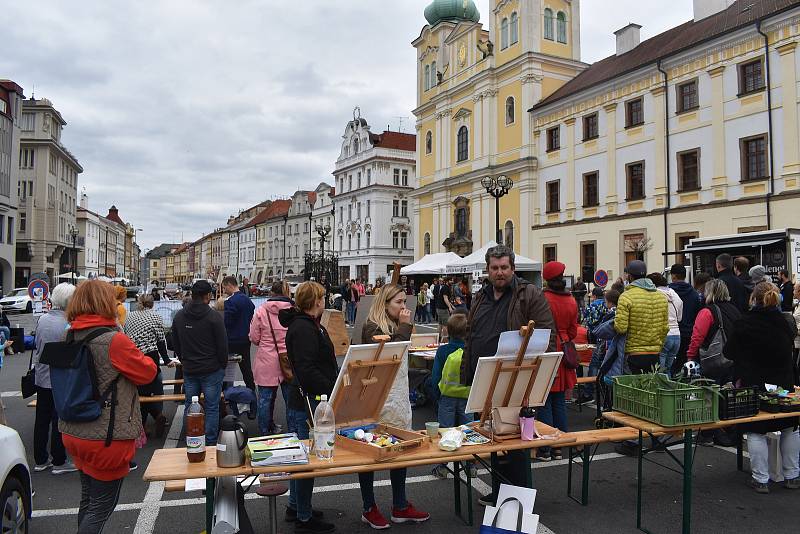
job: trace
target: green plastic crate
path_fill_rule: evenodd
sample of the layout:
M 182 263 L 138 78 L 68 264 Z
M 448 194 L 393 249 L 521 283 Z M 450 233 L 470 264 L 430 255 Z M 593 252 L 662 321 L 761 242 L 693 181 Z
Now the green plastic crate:
M 718 421 L 718 395 L 701 387 L 684 385 L 675 390 L 659 388 L 656 392 L 646 391 L 631 385 L 638 377 L 633 375 L 615 377 L 613 392 L 613 406 L 615 410 L 649 421 L 662 426 L 680 426 L 714 422 Z

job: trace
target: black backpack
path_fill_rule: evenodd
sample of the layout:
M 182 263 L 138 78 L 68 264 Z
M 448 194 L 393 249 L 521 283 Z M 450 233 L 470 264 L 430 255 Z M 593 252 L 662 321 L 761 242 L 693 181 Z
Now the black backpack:
M 55 407 L 59 418 L 64 421 L 81 423 L 95 421 L 101 416 L 103 408 L 110 407 L 111 415 L 105 445 L 110 446 L 112 436 L 117 398 L 118 375 L 103 392 L 99 391 L 94 361 L 88 342 L 106 333 L 115 331 L 107 326 L 93 329 L 83 340 L 76 341 L 72 331 L 67 336 L 67 340 L 63 342 L 52 342 L 45 344 L 39 363 L 49 364 L 52 391 Z

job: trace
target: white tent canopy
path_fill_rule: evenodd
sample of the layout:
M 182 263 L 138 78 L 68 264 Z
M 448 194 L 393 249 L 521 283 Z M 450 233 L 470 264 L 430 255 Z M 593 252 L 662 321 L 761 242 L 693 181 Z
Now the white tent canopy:
M 486 263 L 485 256 L 488 249 L 497 245 L 496 241 L 491 241 L 478 250 L 467 256 L 456 260 L 447 264 L 446 269 L 446 274 L 467 274 L 476 271 L 483 271 L 486 267 Z M 515 270 L 520 272 L 541 271 L 542 266 L 541 262 L 516 254 L 515 257 Z
M 401 268 L 401 275 L 440 275 L 445 273 L 445 268 L 448 264 L 461 259 L 457 254 L 450 252 L 440 253 L 428 254 L 424 256 L 416 262 L 410 265 Z

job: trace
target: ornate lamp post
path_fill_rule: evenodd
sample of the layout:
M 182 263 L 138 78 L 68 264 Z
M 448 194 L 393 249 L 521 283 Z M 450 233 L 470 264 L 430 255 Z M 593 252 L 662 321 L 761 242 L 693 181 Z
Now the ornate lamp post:
M 315 229 L 320 237 L 321 251 L 321 256 L 322 276 L 326 276 L 325 285 L 326 294 L 325 297 L 325 307 L 327 308 L 329 304 L 328 290 L 330 283 L 328 279 L 328 274 L 326 271 L 327 264 L 325 258 L 325 244 L 327 236 L 331 233 L 332 229 L 329 223 L 323 226 L 321 223 L 316 225 Z
M 75 285 L 75 268 L 77 261 L 77 254 L 76 243 L 79 232 L 78 228 L 70 224 L 68 231 L 68 233 L 72 240 L 72 259 L 71 264 L 72 284 Z
M 500 198 L 506 195 L 513 186 L 513 181 L 504 175 L 495 178 L 488 176 L 484 177 L 481 181 L 481 185 L 485 188 L 488 193 L 495 198 L 496 209 L 495 213 L 496 227 L 496 240 L 498 244 L 502 244 L 503 240 L 500 225 Z

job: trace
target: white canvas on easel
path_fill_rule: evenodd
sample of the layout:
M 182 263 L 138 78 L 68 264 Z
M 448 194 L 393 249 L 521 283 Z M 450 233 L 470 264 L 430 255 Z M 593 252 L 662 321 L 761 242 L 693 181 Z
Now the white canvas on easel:
M 532 371 L 528 369 L 519 371 L 508 406 L 521 406 L 526 405 L 532 407 L 543 406 L 558 370 L 563 353 L 559 352 L 538 354 L 526 354 L 522 363 L 530 363 L 537 358 L 541 358 L 541 363 L 526 403 L 523 397 Z M 496 356 L 479 359 L 465 410 L 466 413 L 480 413 L 484 408 L 486 399 L 489 393 L 495 368 L 498 361 L 502 361 L 506 366 L 513 364 L 517 356 Z M 513 373 L 501 373 L 498 377 L 491 403 L 491 407 L 501 407 Z
M 412 334 L 410 339 L 411 343 L 411 347 L 424 347 L 430 344 L 435 344 L 439 343 L 439 336 L 437 332 L 431 333 Z
M 330 396 L 329 401 L 332 405 L 341 383 L 346 382 L 341 379 L 348 371 L 349 362 L 364 361 L 375 361 L 375 352 L 380 344 L 373 344 L 351 345 L 346 354 L 339 372 L 335 386 Z M 383 348 L 378 357 L 378 361 L 384 360 L 399 359 L 407 358 L 410 342 L 389 342 L 384 344 Z

